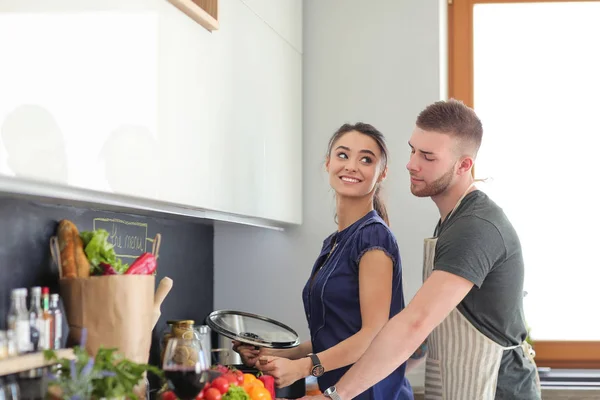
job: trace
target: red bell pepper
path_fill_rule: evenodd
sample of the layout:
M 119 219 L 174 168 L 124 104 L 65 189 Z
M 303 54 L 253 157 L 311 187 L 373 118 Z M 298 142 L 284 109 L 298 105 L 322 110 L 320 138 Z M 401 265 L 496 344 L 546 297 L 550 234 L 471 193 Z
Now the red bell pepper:
M 272 400 L 273 399 L 277 398 L 275 396 L 275 387 L 274 380 L 273 376 L 267 375 L 262 375 L 258 377 L 259 380 L 263 382 L 265 389 L 267 389 L 271 395 Z
M 127 275 L 133 274 L 142 275 L 149 275 L 153 274 L 156 270 L 157 266 L 156 258 L 150 253 L 144 253 L 138 257 L 128 269 L 125 273 Z

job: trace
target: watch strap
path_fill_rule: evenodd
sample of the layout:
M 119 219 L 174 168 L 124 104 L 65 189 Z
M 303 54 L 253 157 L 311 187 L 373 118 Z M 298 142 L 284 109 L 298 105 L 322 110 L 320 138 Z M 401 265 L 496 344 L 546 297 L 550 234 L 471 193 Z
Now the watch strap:
M 307 355 L 311 358 L 313 366 L 316 366 L 321 364 L 319 357 L 315 354 L 314 353 L 310 353 Z

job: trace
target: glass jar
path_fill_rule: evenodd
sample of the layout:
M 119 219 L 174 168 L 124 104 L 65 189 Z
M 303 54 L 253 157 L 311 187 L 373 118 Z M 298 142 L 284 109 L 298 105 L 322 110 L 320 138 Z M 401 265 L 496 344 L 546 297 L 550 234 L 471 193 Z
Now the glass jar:
M 160 357 L 162 366 L 165 349 L 167 343 L 169 339 L 173 338 L 194 339 L 200 339 L 200 335 L 194 328 L 195 320 L 171 320 L 167 322 L 167 327 L 163 332 L 161 343 L 161 355 Z

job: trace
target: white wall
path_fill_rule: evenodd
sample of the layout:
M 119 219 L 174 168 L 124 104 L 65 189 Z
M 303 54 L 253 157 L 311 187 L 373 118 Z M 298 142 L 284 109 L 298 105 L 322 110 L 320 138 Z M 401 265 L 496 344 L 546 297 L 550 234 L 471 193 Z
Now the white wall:
M 323 239 L 336 229 L 333 220 L 333 197 L 323 171 L 324 154 L 329 137 L 342 123 L 361 121 L 373 124 L 385 134 L 391 151 L 390 169 L 385 190 L 392 228 L 399 241 L 404 269 L 406 299 L 410 300 L 421 284 L 422 239 L 432 234 L 438 211 L 429 199 L 417 199 L 410 193 L 407 173 L 405 167 L 409 152 L 407 144 L 418 112 L 428 104 L 446 96 L 445 0 L 407 0 L 403 1 L 373 0 L 367 3 L 361 0 L 304 0 L 303 50 L 303 225 L 283 232 L 218 223 L 215 228 L 215 305 L 216 309 L 233 308 L 263 314 L 290 324 L 307 340 L 308 332 L 301 302 L 301 292 Z M 421 372 L 410 379 L 417 386 L 422 384 Z

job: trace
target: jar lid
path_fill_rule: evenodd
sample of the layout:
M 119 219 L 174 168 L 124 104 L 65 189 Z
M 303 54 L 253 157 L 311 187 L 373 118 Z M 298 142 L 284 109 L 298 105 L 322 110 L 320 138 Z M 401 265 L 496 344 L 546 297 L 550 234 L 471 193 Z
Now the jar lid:
M 168 320 L 167 323 L 169 325 L 194 325 L 195 321 L 193 320 Z
M 260 347 L 275 348 L 293 348 L 300 344 L 298 335 L 293 329 L 282 323 L 263 316 L 240 311 L 228 310 L 213 311 L 207 318 L 206 323 L 215 332 L 234 340 L 244 343 Z

